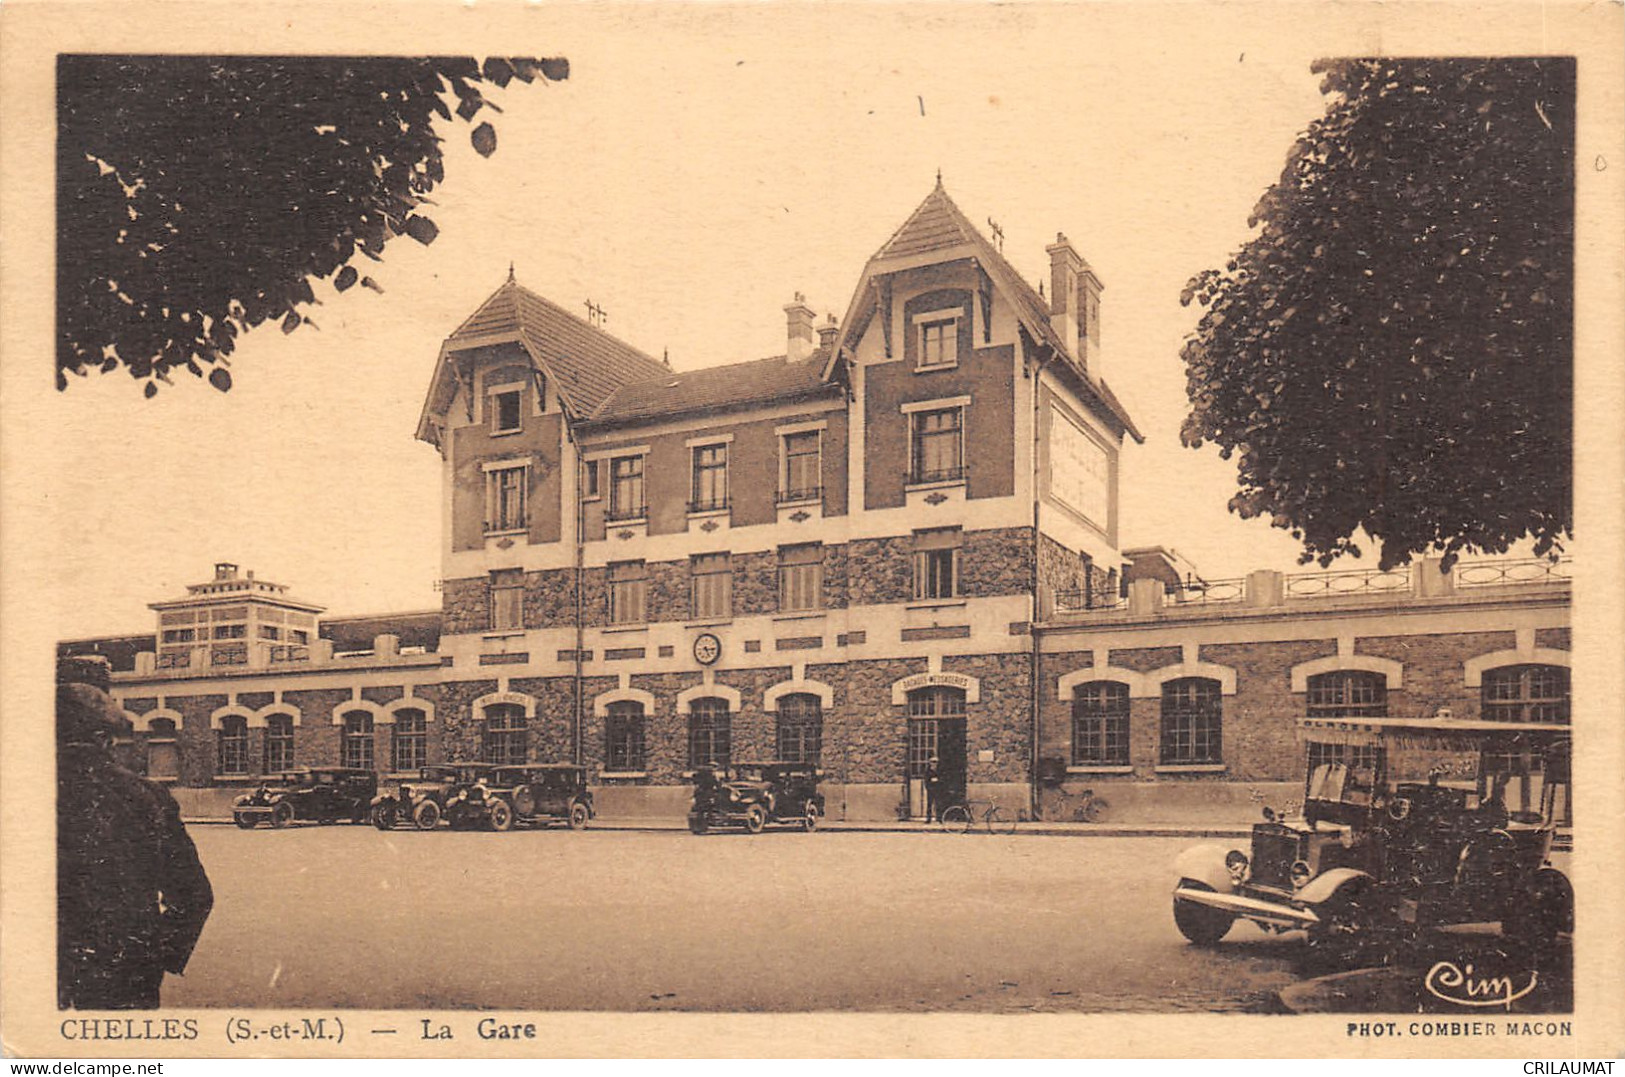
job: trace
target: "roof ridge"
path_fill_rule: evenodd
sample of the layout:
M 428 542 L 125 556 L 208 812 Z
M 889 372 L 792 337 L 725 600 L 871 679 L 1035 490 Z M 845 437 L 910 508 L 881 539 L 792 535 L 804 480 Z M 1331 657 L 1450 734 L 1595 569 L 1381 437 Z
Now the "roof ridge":
M 604 337 L 658 366 L 662 366 L 661 361 L 641 349 L 604 329 L 572 313 L 560 305 L 517 282 L 504 285 L 524 294 L 580 326 Z M 517 300 L 514 314 L 518 322 Z

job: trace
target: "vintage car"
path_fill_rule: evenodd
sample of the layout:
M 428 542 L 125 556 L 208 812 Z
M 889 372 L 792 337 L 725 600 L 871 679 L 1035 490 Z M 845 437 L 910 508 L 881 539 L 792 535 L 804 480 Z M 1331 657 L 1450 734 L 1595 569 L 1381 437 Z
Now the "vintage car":
M 423 830 L 434 830 L 444 817 L 448 796 L 457 788 L 479 782 L 493 769 L 489 763 L 434 763 L 421 767 L 416 778 L 403 780 L 394 792 L 382 792 L 371 801 L 370 819 L 377 828 L 386 830 L 406 821 Z
M 235 799 L 232 808 L 234 823 L 247 830 L 263 821 L 279 829 L 296 820 L 329 823 L 344 821 L 358 823 L 366 820 L 369 805 L 377 790 L 376 774 L 371 770 L 339 767 L 295 768 L 269 777 L 256 790 Z
M 1545 947 L 1573 928 L 1573 894 L 1568 878 L 1548 862 L 1556 823 L 1569 809 L 1569 725 L 1430 719 L 1307 719 L 1301 724 L 1310 757 L 1300 818 L 1265 807 L 1263 823 L 1254 824 L 1250 849 L 1197 845 L 1179 856 L 1172 909 L 1177 927 L 1192 943 L 1216 944 L 1240 918 L 1273 932 L 1306 929 L 1310 955 L 1336 967 L 1358 956 L 1386 963 L 1422 930 L 1445 925 L 1500 922 L 1502 937 L 1522 946 Z
M 595 814 L 592 794 L 586 784 L 586 767 L 569 764 L 552 763 L 495 766 L 479 780 L 459 785 L 447 796 L 446 815 L 454 827 L 486 826 L 497 831 L 507 831 L 520 824 L 541 825 L 562 821 L 571 829 L 583 829 Z
M 716 826 L 742 826 L 751 833 L 759 833 L 769 824 L 790 824 L 806 831 L 815 830 L 825 810 L 825 798 L 816 787 L 825 774 L 813 764 L 771 761 L 736 763 L 728 767 L 700 767 L 691 774 L 695 789 L 688 820 L 690 831 L 699 835 Z

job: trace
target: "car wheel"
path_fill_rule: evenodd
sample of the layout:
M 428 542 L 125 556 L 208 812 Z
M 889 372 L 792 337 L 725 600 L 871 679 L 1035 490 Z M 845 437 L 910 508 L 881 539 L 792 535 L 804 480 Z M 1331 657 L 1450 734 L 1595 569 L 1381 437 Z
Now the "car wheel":
M 256 827 L 257 821 L 255 817 L 244 813 L 238 812 L 233 815 L 235 824 L 240 828 L 245 829 L 252 829 Z
M 688 817 L 688 825 L 691 832 L 696 835 L 702 835 L 706 833 L 708 828 L 707 820 L 703 815 L 691 813 Z
M 1542 868 L 1535 873 L 1528 888 L 1515 893 L 1502 924 L 1502 935 L 1526 945 L 1539 952 L 1556 945 L 1560 933 L 1573 931 L 1574 901 L 1572 886 L 1564 873 L 1552 868 Z
M 390 830 L 396 823 L 396 810 L 394 805 L 385 803 L 373 806 L 371 813 L 371 821 L 376 828 L 382 830 Z
M 812 832 L 817 829 L 821 813 L 816 802 L 809 799 L 806 803 L 804 809 L 802 823 L 803 831 Z
M 1175 898 L 1173 905 L 1173 913 L 1176 926 L 1182 935 L 1193 944 L 1200 946 L 1216 945 L 1229 931 L 1235 920 L 1234 914 L 1191 900 Z M 1199 881 L 1186 878 L 1180 881 L 1180 888 L 1212 891 L 1212 887 Z
M 567 821 L 568 827 L 573 830 L 585 829 L 591 816 L 586 804 L 576 800 L 571 804 Z
M 1307 959 L 1312 971 L 1336 971 L 1357 965 L 1372 945 L 1378 943 L 1382 930 L 1372 891 L 1368 883 L 1356 881 L 1344 885 L 1330 898 L 1313 908 L 1320 920 L 1307 928 Z
M 504 799 L 494 799 L 488 809 L 488 820 L 492 830 L 501 832 L 510 830 L 514 827 L 515 817 L 513 809 Z
M 291 803 L 284 801 L 275 806 L 271 814 L 271 825 L 275 828 L 282 828 L 292 822 L 295 816 L 295 810 Z
M 442 811 L 438 803 L 432 800 L 424 800 L 414 809 L 412 817 L 414 824 L 418 829 L 426 831 L 436 829 L 442 817 Z
M 762 804 L 752 804 L 747 807 L 745 815 L 745 827 L 752 834 L 758 834 L 762 832 L 767 820 L 767 812 Z

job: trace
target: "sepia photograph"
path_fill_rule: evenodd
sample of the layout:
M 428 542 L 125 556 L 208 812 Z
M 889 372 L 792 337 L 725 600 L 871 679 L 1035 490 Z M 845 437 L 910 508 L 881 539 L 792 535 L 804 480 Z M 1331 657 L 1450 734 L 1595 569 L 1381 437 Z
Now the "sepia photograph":
M 5 190 L 5 897 L 7 1053 L 391 1057 L 418 1054 L 1202 1054 L 1197 1017 L 1242 1036 L 1225 1054 L 1566 1055 L 1617 1051 L 1622 732 L 1611 699 L 1620 671 L 1621 62 L 1619 5 L 656 5 L 280 7 L 175 4 L 150 26 L 113 28 L 40 2 L 7 12 L 5 97 L 33 126 L 8 132 Z M 635 1044 L 632 1030 L 680 1014 L 727 1021 L 698 1038 Z M 841 1047 L 811 1035 L 868 1016 L 901 1022 Z M 537 1037 L 609 1014 L 629 1022 L 610 1040 Z M 956 1019 L 939 1040 L 910 1036 L 925 1018 Z

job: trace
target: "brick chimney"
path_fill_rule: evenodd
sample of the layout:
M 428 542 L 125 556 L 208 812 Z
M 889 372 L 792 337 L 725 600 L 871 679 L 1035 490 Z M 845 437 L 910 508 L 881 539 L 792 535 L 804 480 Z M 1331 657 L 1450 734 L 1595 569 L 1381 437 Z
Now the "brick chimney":
M 1078 308 L 1079 276 L 1084 263 L 1063 233 L 1057 233 L 1057 242 L 1045 248 L 1050 258 L 1050 318 L 1052 326 L 1071 355 L 1078 356 L 1079 329 Z
M 827 322 L 817 329 L 819 348 L 827 350 L 832 347 L 836 336 L 839 331 L 839 326 L 835 316 L 831 313 L 827 318 Z
M 1093 378 L 1098 380 L 1101 374 L 1099 302 L 1102 285 L 1090 266 L 1080 257 L 1064 234 L 1058 233 L 1056 242 L 1046 248 L 1051 264 L 1050 297 L 1051 323 L 1071 354 L 1075 356 Z
M 797 291 L 791 304 L 785 306 L 787 321 L 787 358 L 792 362 L 803 360 L 813 353 L 816 347 L 813 319 L 815 312 L 806 304 L 804 295 Z

